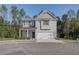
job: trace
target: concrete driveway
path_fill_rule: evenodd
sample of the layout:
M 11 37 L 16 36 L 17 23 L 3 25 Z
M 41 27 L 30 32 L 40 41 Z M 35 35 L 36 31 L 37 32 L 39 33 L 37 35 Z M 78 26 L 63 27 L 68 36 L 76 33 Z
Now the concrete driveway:
M 42 43 L 28 42 L 30 43 L 23 42 L 25 43 L 21 42 L 23 43 L 14 43 L 10 44 L 12 43 L 8 44 L 4 44 L 0 43 L 0 55 L 78 55 L 79 53 L 79 43 Z

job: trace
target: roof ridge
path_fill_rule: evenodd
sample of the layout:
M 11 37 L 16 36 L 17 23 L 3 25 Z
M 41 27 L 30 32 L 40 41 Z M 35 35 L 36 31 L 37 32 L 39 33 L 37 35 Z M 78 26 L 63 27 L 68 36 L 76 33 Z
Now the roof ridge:
M 38 15 L 35 16 L 41 15 L 40 14 L 45 11 L 46 12 L 53 17 L 56 18 L 56 17 L 54 13 L 49 11 L 48 9 L 43 9 L 45 10 L 41 10 L 38 14 Z

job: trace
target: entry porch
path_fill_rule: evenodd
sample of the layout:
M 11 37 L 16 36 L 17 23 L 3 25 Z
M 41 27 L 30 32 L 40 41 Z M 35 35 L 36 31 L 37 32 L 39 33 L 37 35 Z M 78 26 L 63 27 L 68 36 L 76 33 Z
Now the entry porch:
M 24 39 L 34 39 L 35 37 L 35 28 L 20 28 L 19 31 L 19 38 Z

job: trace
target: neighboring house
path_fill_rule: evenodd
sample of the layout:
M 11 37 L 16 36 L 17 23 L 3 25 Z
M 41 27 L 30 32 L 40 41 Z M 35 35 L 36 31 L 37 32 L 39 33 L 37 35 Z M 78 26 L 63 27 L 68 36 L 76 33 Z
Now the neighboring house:
M 22 25 L 21 28 L 19 30 L 19 38 L 27 38 L 34 39 L 38 41 L 49 40 L 47 41 L 51 40 L 50 41 L 55 39 L 57 34 L 57 19 L 55 15 L 47 10 L 44 10 L 42 11 L 36 16 L 32 18 L 32 17 L 27 16 L 23 18 L 22 17 L 21 24 Z

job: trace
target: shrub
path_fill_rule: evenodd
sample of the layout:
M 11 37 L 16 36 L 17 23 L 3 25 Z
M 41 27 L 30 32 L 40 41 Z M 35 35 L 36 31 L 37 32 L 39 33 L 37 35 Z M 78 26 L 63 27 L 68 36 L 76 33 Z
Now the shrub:
M 25 38 L 28 40 L 30 40 L 30 37 Z

